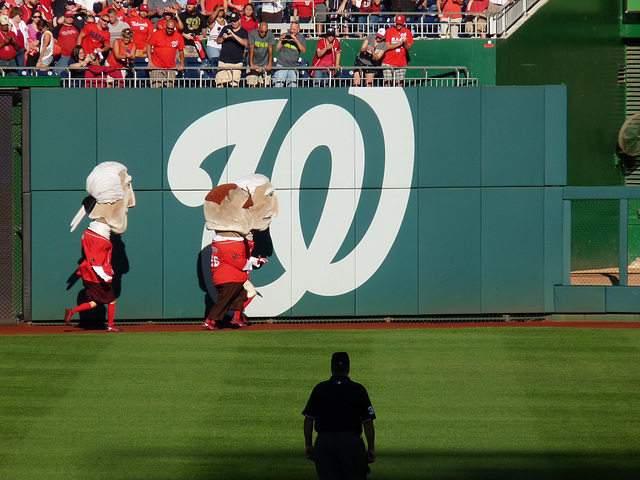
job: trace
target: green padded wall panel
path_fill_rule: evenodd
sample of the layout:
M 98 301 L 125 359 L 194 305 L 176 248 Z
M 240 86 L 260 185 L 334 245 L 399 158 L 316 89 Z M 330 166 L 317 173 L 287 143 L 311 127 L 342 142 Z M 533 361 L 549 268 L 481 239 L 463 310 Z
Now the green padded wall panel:
M 35 90 L 32 101 L 33 313 L 36 320 L 59 319 L 64 308 L 75 302 L 81 284 L 64 291 L 66 278 L 73 273 L 80 252 L 79 231 L 69 235 L 67 226 L 83 199 L 85 178 L 97 162 L 116 159 L 128 166 L 139 203 L 130 213 L 129 229 L 121 239 L 128 261 L 118 305 L 118 318 L 203 318 L 216 295 L 210 277 L 210 232 L 205 230 L 202 205 L 209 188 L 253 172 L 266 174 L 276 186 L 281 208 L 269 231 L 256 237 L 256 252 L 269 257 L 269 263 L 250 275 L 260 294 L 249 307 L 249 316 L 360 316 L 548 311 L 553 302 L 553 286 L 561 281 L 561 215 L 555 209 L 562 199 L 554 188 L 565 176 L 562 119 L 566 114 L 565 87 L 448 89 L 231 89 L 101 90 Z M 50 120 L 33 112 L 64 106 L 78 112 L 66 125 L 87 132 L 85 143 L 75 142 L 65 153 L 45 148 L 37 140 L 51 125 Z M 50 244 L 59 254 L 50 262 L 46 250 Z

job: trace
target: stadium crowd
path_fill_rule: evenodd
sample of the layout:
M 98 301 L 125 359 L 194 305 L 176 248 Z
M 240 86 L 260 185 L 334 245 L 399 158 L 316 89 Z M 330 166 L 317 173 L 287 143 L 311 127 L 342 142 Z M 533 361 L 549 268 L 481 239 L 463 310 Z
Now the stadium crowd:
M 315 86 L 326 86 L 329 78 L 342 76 L 340 37 L 362 38 L 362 44 L 355 60 L 353 77 L 354 85 L 371 85 L 374 77 L 383 76 L 385 85 L 400 85 L 404 80 L 417 23 L 437 25 L 436 36 L 455 38 L 462 35 L 486 37 L 488 17 L 515 0 L 138 0 L 0 0 L 0 66 L 3 75 L 66 73 L 69 77 L 91 79 L 90 86 L 111 86 L 136 70 L 144 69 L 149 75 L 152 87 L 172 86 L 176 75 L 188 75 L 190 65 L 210 67 L 217 86 L 239 86 L 241 75 L 249 86 L 297 86 L 300 66 L 310 66 L 302 57 L 306 52 L 306 35 L 319 38 L 309 73 Z

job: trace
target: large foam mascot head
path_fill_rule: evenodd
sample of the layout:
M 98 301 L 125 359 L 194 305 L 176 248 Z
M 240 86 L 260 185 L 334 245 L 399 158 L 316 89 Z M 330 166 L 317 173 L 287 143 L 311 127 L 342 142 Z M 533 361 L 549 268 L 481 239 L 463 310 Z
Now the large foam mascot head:
M 71 231 L 74 231 L 84 216 L 88 215 L 92 220 L 103 223 L 109 226 L 112 232 L 120 235 L 127 230 L 127 210 L 135 206 L 135 194 L 131 182 L 131 178 L 125 166 L 117 162 L 103 162 L 95 167 L 86 180 L 86 191 L 90 195 L 83 200 L 83 207 L 79 210 L 71 224 Z
M 254 204 L 248 208 L 254 222 L 253 230 L 264 231 L 269 227 L 273 217 L 277 217 L 279 210 L 279 205 L 277 196 L 275 194 L 275 190 L 268 177 L 260 174 L 250 174 L 239 179 L 235 182 L 239 187 L 248 191 Z
M 249 192 L 239 187 L 238 185 L 233 183 L 220 185 L 210 191 L 205 198 L 204 207 L 204 213 L 207 230 L 215 230 L 218 235 L 231 235 L 238 234 L 243 236 L 249 234 L 254 227 L 254 221 L 248 209 L 253 205 Z

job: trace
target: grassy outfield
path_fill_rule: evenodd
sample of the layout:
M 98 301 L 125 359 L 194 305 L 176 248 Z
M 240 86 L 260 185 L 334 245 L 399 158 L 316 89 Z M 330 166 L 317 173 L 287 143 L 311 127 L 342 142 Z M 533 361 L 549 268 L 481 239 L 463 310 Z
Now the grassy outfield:
M 530 328 L 445 329 L 404 330 L 225 332 L 0 336 L 0 479 L 112 480 L 315 479 L 313 465 L 304 458 L 301 411 L 314 384 L 329 377 L 330 353 L 344 349 L 351 354 L 353 379 L 366 385 L 377 413 L 377 461 L 372 467 L 371 479 L 494 478 L 640 478 L 640 330 Z

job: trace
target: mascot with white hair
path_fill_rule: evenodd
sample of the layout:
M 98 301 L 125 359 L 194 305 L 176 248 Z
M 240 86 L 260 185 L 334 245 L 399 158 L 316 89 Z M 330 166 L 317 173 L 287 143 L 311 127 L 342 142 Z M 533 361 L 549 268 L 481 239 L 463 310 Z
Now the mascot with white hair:
M 81 241 L 83 252 L 83 259 L 77 272 L 82 278 L 88 301 L 72 309 L 65 309 L 65 322 L 68 326 L 74 313 L 95 308 L 99 304 L 107 304 L 108 319 L 107 332 L 121 332 L 122 328 L 114 325 L 116 299 L 112 284 L 114 273 L 111 262 L 113 247 L 110 237 L 111 233 L 123 234 L 127 227 L 127 210 L 135 206 L 135 196 L 130 177 L 125 166 L 116 162 L 103 162 L 95 167 L 86 180 L 86 190 L 89 195 L 83 200 L 83 204 L 71 223 L 72 233 L 86 214 L 92 221 L 83 233 Z
M 253 232 L 260 231 L 266 231 L 269 227 L 273 217 L 277 217 L 279 210 L 279 205 L 275 190 L 268 177 L 260 174 L 252 174 L 242 177 L 235 182 L 239 187 L 248 191 L 252 199 L 252 204 L 248 209 L 253 219 L 254 225 L 251 232 L 246 237 L 248 241 L 251 253 L 255 245 L 253 237 Z M 241 326 L 247 326 L 249 322 L 244 311 L 258 293 L 248 277 L 244 285 L 247 295 L 247 299 L 244 304 L 242 311 L 234 313 L 234 318 L 239 322 Z
M 212 276 L 218 297 L 202 327 L 209 330 L 217 330 L 222 322 L 227 311 L 235 311 L 231 324 L 236 328 L 248 325 L 243 311 L 257 293 L 249 280 L 251 270 L 268 262 L 264 258 L 251 256 L 253 248 L 252 231 L 267 229 L 272 217 L 277 215 L 277 200 L 274 195 L 275 191 L 267 178 L 262 175 L 250 175 L 239 180 L 235 183 L 220 185 L 209 192 L 205 199 L 204 212 L 207 229 L 216 231 L 212 243 L 212 255 L 211 260 Z

